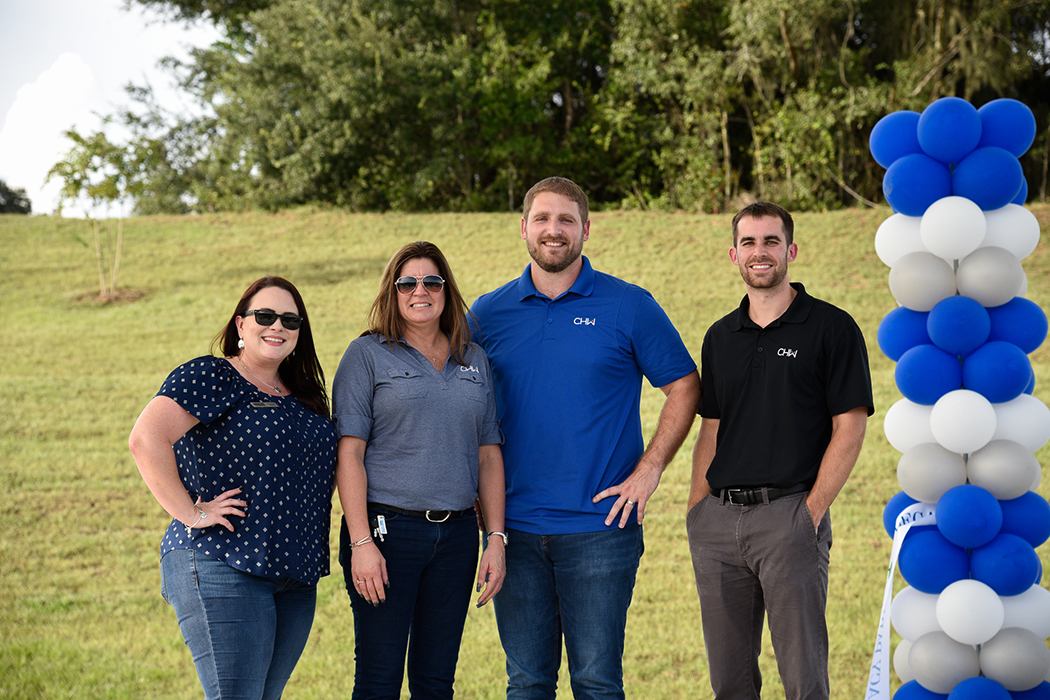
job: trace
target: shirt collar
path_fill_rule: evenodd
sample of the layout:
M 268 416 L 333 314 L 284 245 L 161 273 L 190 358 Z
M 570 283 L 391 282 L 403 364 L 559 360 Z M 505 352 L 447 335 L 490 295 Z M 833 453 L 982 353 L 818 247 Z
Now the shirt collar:
M 572 293 L 582 296 L 588 296 L 592 295 L 596 274 L 587 257 L 582 255 L 582 267 L 576 279 L 566 294 Z M 519 301 L 523 301 L 530 296 L 548 298 L 537 290 L 531 278 L 531 266 L 535 263 L 530 263 L 525 269 L 518 282 Z
M 809 313 L 813 306 L 813 299 L 806 291 L 803 283 L 792 282 L 790 286 L 798 292 L 787 310 L 778 318 L 766 327 L 775 327 L 783 323 L 803 323 L 808 317 Z M 751 319 L 749 315 L 750 302 L 749 297 L 745 294 L 735 314 L 733 330 L 740 330 L 746 327 L 758 327 Z

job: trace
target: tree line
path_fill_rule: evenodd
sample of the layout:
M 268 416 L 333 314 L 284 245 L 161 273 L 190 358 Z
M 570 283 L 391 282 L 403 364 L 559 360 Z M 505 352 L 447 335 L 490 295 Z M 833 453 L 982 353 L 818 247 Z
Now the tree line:
M 871 129 L 881 116 L 900 110 L 920 111 L 939 96 L 961 96 L 977 106 L 1003 96 L 1029 105 L 1038 120 L 1036 142 L 1022 161 L 1032 199 L 1045 199 L 1050 151 L 1050 0 L 126 0 L 161 11 L 172 21 L 208 21 L 220 28 L 223 38 L 170 68 L 201 113 L 192 117 L 164 112 L 146 86 L 129 86 L 130 104 L 109 119 L 127 127 L 128 142 L 114 144 L 103 134 L 70 134 L 75 143 L 64 163 L 125 168 L 120 177 L 139 213 L 235 210 L 324 203 L 360 211 L 496 211 L 517 209 L 530 184 L 553 173 L 568 176 L 583 186 L 596 205 L 720 212 L 749 195 L 808 210 L 881 202 L 882 174 L 866 147 Z M 91 143 L 124 151 L 122 158 L 90 158 Z M 55 175 L 81 171 L 56 164 Z

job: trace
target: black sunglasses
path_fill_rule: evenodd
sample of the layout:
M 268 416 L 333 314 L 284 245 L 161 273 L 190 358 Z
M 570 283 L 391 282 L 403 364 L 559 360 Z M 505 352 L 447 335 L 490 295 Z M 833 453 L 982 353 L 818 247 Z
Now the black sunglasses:
M 437 275 L 428 275 L 423 277 L 403 276 L 399 278 L 395 281 L 395 286 L 398 292 L 402 294 L 410 294 L 415 290 L 420 282 L 427 291 L 435 293 L 442 290 L 445 282 L 443 278 Z
M 291 313 L 279 314 L 270 310 L 247 310 L 243 316 L 254 315 L 256 321 L 259 325 L 266 326 L 271 326 L 280 318 L 284 328 L 290 331 L 298 330 L 301 326 L 303 321 L 302 317 Z

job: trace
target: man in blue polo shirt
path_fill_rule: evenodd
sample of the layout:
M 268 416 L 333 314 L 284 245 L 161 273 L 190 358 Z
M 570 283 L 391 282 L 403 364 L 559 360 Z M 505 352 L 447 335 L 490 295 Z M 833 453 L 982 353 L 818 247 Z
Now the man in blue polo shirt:
M 790 213 L 776 205 L 759 201 L 738 213 L 733 221 L 734 246 L 729 253 L 748 289 L 739 308 L 715 323 L 706 334 L 701 355 L 704 392 L 699 411 L 703 421 L 695 448 L 687 527 L 699 595 L 711 683 L 717 699 L 759 699 L 762 681 L 758 663 L 764 614 L 768 620 L 778 667 L 788 700 L 829 698 L 828 636 L 825 618 L 829 559 L 832 540 L 829 506 L 845 483 L 859 455 L 868 418 L 874 410 L 865 343 L 859 328 L 847 313 L 809 295 L 801 284 L 789 282 L 788 265 L 797 255 Z
M 590 229 L 587 195 L 571 180 L 555 177 L 538 182 L 525 196 L 521 233 L 532 259 L 520 278 L 478 299 L 471 309 L 476 318 L 473 336 L 488 354 L 496 390 L 498 417 L 505 436 L 503 451 L 506 477 L 507 577 L 494 603 L 499 632 L 507 657 L 508 699 L 555 699 L 563 634 L 573 695 L 581 698 L 623 698 L 622 660 L 626 619 L 643 545 L 641 526 L 645 508 L 663 472 L 685 438 L 694 419 L 700 391 L 696 365 L 664 312 L 646 290 L 595 270 L 581 251 Z M 642 437 L 639 409 L 642 375 L 667 395 L 655 434 L 646 449 Z

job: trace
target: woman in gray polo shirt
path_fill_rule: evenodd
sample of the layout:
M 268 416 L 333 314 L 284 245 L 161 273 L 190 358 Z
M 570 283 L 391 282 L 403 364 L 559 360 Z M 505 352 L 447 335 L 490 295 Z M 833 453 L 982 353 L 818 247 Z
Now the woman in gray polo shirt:
M 339 554 L 354 616 L 355 642 L 354 700 L 400 697 L 407 650 L 409 686 L 412 696 L 451 698 L 458 654 L 476 568 L 479 608 L 498 592 L 505 576 L 504 476 L 495 401 L 489 365 L 484 350 L 470 342 L 466 307 L 443 253 L 432 243 L 416 242 L 402 247 L 387 265 L 369 319 L 369 330 L 348 345 L 333 384 L 333 412 L 340 437 L 336 478 L 343 511 Z M 474 505 L 478 498 L 488 532 L 478 568 L 478 536 Z

